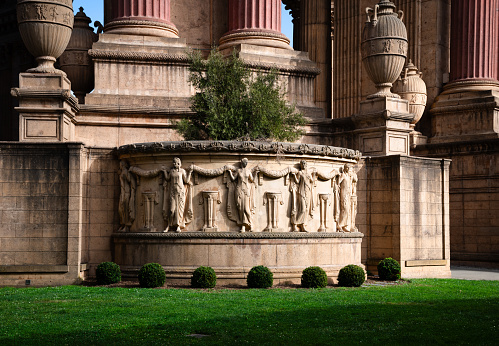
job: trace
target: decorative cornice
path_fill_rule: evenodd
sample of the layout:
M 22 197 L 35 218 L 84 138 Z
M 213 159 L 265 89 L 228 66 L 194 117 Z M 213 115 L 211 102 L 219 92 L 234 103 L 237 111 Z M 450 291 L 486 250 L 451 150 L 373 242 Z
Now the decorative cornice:
M 248 67 L 253 69 L 268 70 L 272 70 L 274 69 L 282 73 L 298 74 L 313 75 L 318 75 L 321 73 L 321 69 L 316 67 L 298 66 L 281 65 L 277 64 L 271 64 L 253 61 L 243 60 L 244 64 Z
M 131 144 L 122 146 L 117 149 L 118 155 L 131 154 L 135 153 L 168 152 L 231 152 L 248 153 L 250 152 L 259 153 L 313 155 L 329 157 L 334 157 L 355 160 L 359 161 L 362 155 L 359 151 L 345 148 L 322 145 L 306 144 L 299 144 L 280 142 L 242 141 L 169 141 L 165 142 L 158 142 Z
M 179 54 L 157 53 L 134 52 L 124 51 L 116 51 L 96 50 L 92 49 L 88 52 L 90 57 L 94 59 L 124 60 L 139 61 L 143 61 L 170 62 L 185 65 L 189 63 L 190 59 L 187 54 Z
M 247 232 L 243 233 L 235 232 L 185 232 L 177 233 L 173 232 L 135 233 L 131 232 L 129 233 L 113 233 L 113 238 L 118 239 L 200 239 L 308 239 L 341 238 L 363 238 L 363 234 L 359 232 L 348 233 L 336 232 L 314 232 L 310 233 L 306 232 L 277 232 L 273 233 L 269 232 Z
M 28 89 L 18 88 L 11 88 L 11 96 L 18 98 L 40 98 L 44 99 L 49 98 L 59 98 L 63 100 L 68 103 L 72 107 L 75 112 L 79 110 L 78 100 L 72 95 L 70 90 L 68 89 L 51 90 L 47 91 L 39 90 Z

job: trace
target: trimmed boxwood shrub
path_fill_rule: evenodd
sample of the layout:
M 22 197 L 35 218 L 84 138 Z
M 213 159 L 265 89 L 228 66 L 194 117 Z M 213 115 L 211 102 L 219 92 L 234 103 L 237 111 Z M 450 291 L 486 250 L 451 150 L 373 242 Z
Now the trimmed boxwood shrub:
M 303 270 L 301 280 L 301 286 L 305 288 L 322 288 L 327 286 L 327 275 L 325 271 L 321 268 L 317 266 L 312 266 Z
M 260 266 L 256 266 L 251 269 L 248 274 L 247 279 L 247 284 L 249 288 L 269 288 L 273 286 L 273 275 L 269 268 L 261 265 Z
M 344 267 L 340 270 L 338 277 L 338 285 L 342 287 L 360 287 L 364 283 L 365 279 L 365 273 L 363 268 L 359 266 L 351 264 Z
M 394 259 L 390 257 L 389 257 L 380 261 L 377 266 L 378 274 L 380 279 L 394 281 L 400 279 L 401 268 L 399 263 Z
M 165 272 L 161 265 L 157 263 L 148 263 L 143 265 L 140 270 L 138 276 L 140 286 L 146 288 L 151 288 L 160 287 L 164 285 L 166 278 Z
M 199 266 L 193 273 L 191 280 L 191 286 L 195 288 L 212 288 L 216 286 L 217 277 L 214 270 L 210 267 Z
M 113 262 L 102 262 L 97 266 L 96 271 L 96 277 L 98 285 L 107 285 L 119 282 L 121 281 L 121 271 L 119 265 Z

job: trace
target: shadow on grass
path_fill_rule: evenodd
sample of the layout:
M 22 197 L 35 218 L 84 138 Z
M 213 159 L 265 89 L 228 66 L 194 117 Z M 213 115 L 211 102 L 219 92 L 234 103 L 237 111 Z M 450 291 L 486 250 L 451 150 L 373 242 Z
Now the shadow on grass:
M 334 295 L 322 294 L 313 298 L 313 302 L 290 300 L 273 301 L 263 305 L 259 304 L 257 296 L 249 297 L 250 303 L 242 304 L 243 296 L 231 297 L 227 301 L 217 302 L 201 299 L 197 294 L 193 299 L 183 298 L 177 303 L 164 305 L 160 302 L 155 307 L 139 304 L 115 303 L 108 311 L 106 320 L 98 313 L 99 307 L 82 312 L 76 305 L 71 309 L 53 309 L 42 316 L 33 316 L 34 322 L 18 329 L 15 336 L 1 337 L 4 333 L 0 331 L 0 340 L 3 345 L 14 344 L 68 344 L 72 345 L 137 344 L 233 344 L 237 343 L 264 344 L 355 344 L 363 343 L 376 344 L 495 344 L 499 338 L 499 298 L 437 300 L 377 302 L 334 302 Z M 61 314 L 66 322 L 62 325 L 51 325 Z M 190 334 L 200 334 L 208 336 L 197 338 Z

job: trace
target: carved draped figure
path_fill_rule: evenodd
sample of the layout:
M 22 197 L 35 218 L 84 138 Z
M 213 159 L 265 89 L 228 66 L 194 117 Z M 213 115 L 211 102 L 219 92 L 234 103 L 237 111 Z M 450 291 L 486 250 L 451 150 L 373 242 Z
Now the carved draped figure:
M 127 163 L 124 161 L 120 161 L 120 170 L 119 174 L 121 191 L 120 192 L 119 206 L 118 209 L 120 220 L 120 228 L 117 232 L 125 232 L 129 231 L 135 219 L 135 200 L 136 182 L 134 176 L 130 172 Z
M 339 190 L 339 213 L 338 226 L 339 230 L 346 232 L 353 231 L 355 227 L 355 223 L 352 218 L 354 218 L 356 213 L 356 205 L 353 205 L 352 197 L 356 194 L 356 190 L 357 176 L 354 172 L 350 172 L 348 167 L 345 167 L 343 171 L 339 176 L 338 180 Z
M 176 231 L 179 231 L 178 227 L 183 228 L 192 220 L 192 203 L 190 203 L 190 187 L 189 183 L 190 179 L 190 174 L 187 174 L 185 170 L 181 168 L 178 169 L 174 168 L 169 171 L 164 171 L 165 181 L 169 182 L 169 187 L 165 196 L 168 200 L 168 208 L 164 205 L 164 211 L 166 215 L 168 226 L 172 228 Z M 187 204 L 187 210 L 186 207 L 186 202 Z
M 236 207 L 239 215 L 238 222 L 240 226 L 244 226 L 250 228 L 252 224 L 251 218 L 251 214 L 254 207 L 253 198 L 253 185 L 254 179 L 252 174 L 248 168 L 245 167 L 235 170 L 234 181 L 236 181 L 235 196 Z
M 295 227 L 300 227 L 302 231 L 306 231 L 305 229 L 308 219 L 312 217 L 314 206 L 314 199 L 313 192 L 314 178 L 313 173 L 308 172 L 305 168 L 295 173 L 293 173 L 294 181 L 298 186 L 291 187 L 291 191 L 297 196 L 292 200 L 296 201 L 296 205 L 292 205 L 291 222 Z

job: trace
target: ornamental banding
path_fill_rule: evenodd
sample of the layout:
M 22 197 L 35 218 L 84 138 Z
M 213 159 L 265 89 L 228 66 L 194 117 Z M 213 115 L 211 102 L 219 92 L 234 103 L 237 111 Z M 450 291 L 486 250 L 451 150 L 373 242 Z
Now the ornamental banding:
M 155 159 L 153 165 L 146 164 L 141 167 L 135 166 L 126 159 L 121 158 L 119 175 L 121 186 L 121 191 L 119 204 L 120 227 L 118 232 L 237 232 L 241 233 L 250 232 L 282 233 L 293 232 L 356 232 L 355 219 L 357 212 L 357 176 L 353 168 L 353 162 L 331 164 L 322 162 L 319 168 L 309 165 L 314 159 L 289 162 L 285 163 L 286 168 L 279 170 L 273 169 L 260 160 L 255 164 L 244 156 L 232 164 L 218 165 L 225 161 L 222 153 L 221 160 L 206 167 L 190 162 L 182 167 L 182 160 L 176 156 L 169 163 Z

